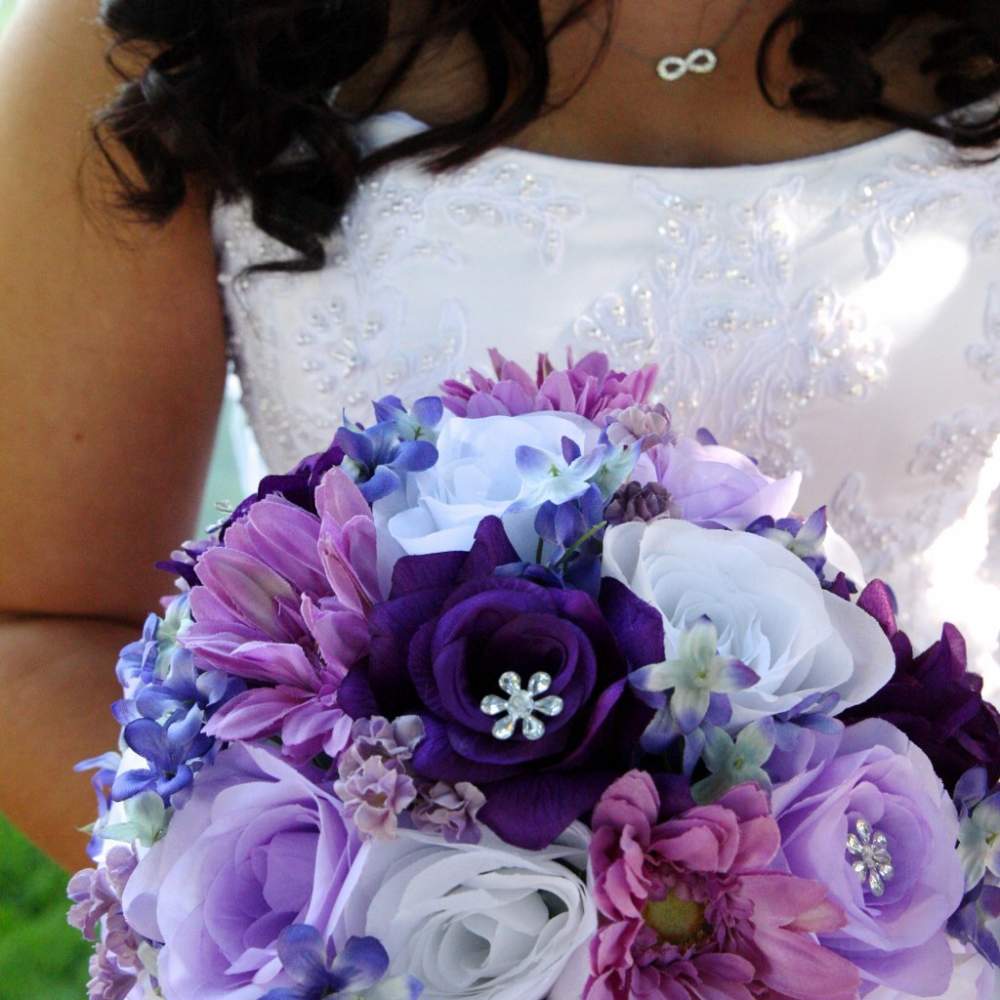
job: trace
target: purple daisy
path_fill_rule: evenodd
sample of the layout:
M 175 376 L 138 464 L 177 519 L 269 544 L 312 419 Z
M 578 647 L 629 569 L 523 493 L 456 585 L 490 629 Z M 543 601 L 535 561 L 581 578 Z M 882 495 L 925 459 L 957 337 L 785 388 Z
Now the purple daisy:
M 190 593 L 194 622 L 181 639 L 202 664 L 248 680 L 251 688 L 231 700 L 211 718 L 206 732 L 225 740 L 254 739 L 281 734 L 286 756 L 306 761 L 322 750 L 334 757 L 348 742 L 352 722 L 338 706 L 337 691 L 348 670 L 368 652 L 367 610 L 380 598 L 375 563 L 375 531 L 370 509 L 357 487 L 343 471 L 335 468 L 326 473 L 315 491 L 316 515 L 277 496 L 264 497 L 229 529 L 224 545 L 208 551 L 199 564 L 200 585 Z
M 594 351 L 575 363 L 570 353 L 566 369 L 556 369 L 547 355 L 539 355 L 535 377 L 494 349 L 489 352 L 495 378 L 490 378 L 473 369 L 469 374 L 470 384 L 452 380 L 442 385 L 444 405 L 457 416 L 474 418 L 500 415 L 513 416 L 534 411 L 551 410 L 576 413 L 596 422 L 606 415 L 646 402 L 658 374 L 655 364 L 630 373 L 613 371 L 605 354 Z

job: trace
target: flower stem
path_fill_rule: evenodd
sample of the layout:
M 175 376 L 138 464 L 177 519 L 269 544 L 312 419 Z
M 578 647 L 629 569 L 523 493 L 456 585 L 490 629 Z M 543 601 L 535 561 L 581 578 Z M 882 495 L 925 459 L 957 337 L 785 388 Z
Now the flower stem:
M 561 569 L 575 556 L 583 545 L 594 537 L 607 527 L 608 522 L 603 520 L 592 527 L 575 541 L 572 546 L 568 548 L 564 554 L 556 564 L 556 568 Z

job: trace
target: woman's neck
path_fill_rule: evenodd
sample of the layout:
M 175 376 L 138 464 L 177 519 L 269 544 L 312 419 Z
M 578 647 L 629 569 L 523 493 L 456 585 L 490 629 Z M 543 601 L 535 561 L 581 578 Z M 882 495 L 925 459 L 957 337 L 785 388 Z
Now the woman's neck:
M 770 105 L 757 84 L 757 58 L 762 38 L 774 18 L 786 7 L 785 0 L 757 0 L 748 7 L 740 0 L 710 0 L 704 9 L 700 2 L 654 3 L 618 0 L 610 42 L 588 78 L 585 73 L 599 49 L 604 23 L 598 3 L 589 16 L 554 40 L 552 54 L 554 104 L 565 99 L 566 104 L 528 126 L 511 145 L 576 158 L 646 165 L 701 166 L 771 162 L 818 154 L 873 139 L 894 129 L 880 120 L 834 123 Z M 922 113 L 943 112 L 928 81 L 920 76 L 915 55 L 926 45 L 926 29 L 923 37 L 900 37 L 887 46 L 879 61 L 892 85 L 886 96 Z M 658 59 L 667 54 L 685 55 L 698 46 L 711 46 L 732 22 L 738 18 L 724 44 L 718 47 L 718 67 L 709 75 L 690 74 L 674 82 L 665 82 L 655 73 Z M 776 37 L 768 64 L 768 83 L 778 104 L 787 104 L 789 89 L 800 78 L 787 53 L 795 28 L 787 28 Z M 564 8 L 567 0 L 549 0 L 552 8 Z
M 757 55 L 763 34 L 786 0 L 756 0 L 744 9 L 744 0 L 709 0 L 705 9 L 699 0 L 653 3 L 642 0 L 618 0 L 612 5 L 611 42 L 602 48 L 606 6 L 597 0 L 583 17 L 558 34 L 550 47 L 552 110 L 526 127 L 506 145 L 568 158 L 642 165 L 707 166 L 791 160 L 863 142 L 891 131 L 893 126 L 875 120 L 835 123 L 771 106 L 760 92 L 756 77 Z M 385 109 L 399 109 L 433 125 L 452 121 L 481 105 L 482 83 L 478 53 L 469 39 L 460 38 L 428 48 Z M 917 53 L 925 50 L 929 28 L 894 39 L 878 58 L 891 84 L 886 97 L 921 113 L 941 112 L 929 82 L 919 74 Z M 718 67 L 711 75 L 689 75 L 673 83 L 663 82 L 656 74 L 656 61 L 665 54 L 685 54 L 700 45 L 711 45 L 739 15 L 718 52 Z M 767 72 L 773 96 L 782 104 L 798 75 L 786 54 L 794 29 L 787 29 L 775 41 Z M 553 28 L 574 4 L 574 0 L 541 0 L 546 21 Z M 365 80 L 379 77 L 375 67 L 347 89 L 347 103 L 363 104 Z M 405 36 L 406 19 L 418 16 L 420 4 L 410 1 L 396 16 L 396 31 Z M 390 66 L 394 51 L 391 45 L 381 59 Z

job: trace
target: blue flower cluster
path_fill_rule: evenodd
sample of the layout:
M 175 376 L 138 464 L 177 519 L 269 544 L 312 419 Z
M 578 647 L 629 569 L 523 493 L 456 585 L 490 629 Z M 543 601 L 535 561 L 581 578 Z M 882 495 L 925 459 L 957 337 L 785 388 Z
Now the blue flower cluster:
M 261 1000 L 417 1000 L 423 991 L 422 984 L 412 977 L 385 978 L 389 964 L 389 957 L 381 943 L 374 937 L 355 937 L 350 939 L 340 954 L 335 956 L 331 941 L 326 943 L 316 927 L 306 924 L 292 924 L 279 935 L 277 950 L 286 975 L 296 985 L 271 989 Z
M 244 689 L 243 681 L 216 670 L 203 671 L 194 665 L 192 654 L 180 644 L 179 637 L 191 619 L 187 591 L 172 599 L 162 619 L 152 613 L 146 620 L 141 639 L 122 648 L 116 670 L 126 696 L 113 706 L 114 715 L 123 728 L 122 737 L 126 745 L 145 760 L 148 766 L 120 772 L 111 786 L 111 800 L 125 801 L 148 791 L 155 791 L 168 806 L 173 796 L 190 785 L 194 774 L 211 755 L 216 741 L 202 732 L 206 721 L 216 709 Z
M 338 430 L 333 442 L 345 453 L 341 467 L 354 478 L 365 498 L 370 504 L 392 493 L 400 487 L 406 473 L 425 471 L 437 463 L 436 429 L 443 416 L 443 405 L 440 397 L 425 397 L 415 402 L 409 413 L 397 397 L 387 396 L 374 404 L 377 423 L 367 428 L 345 425 Z
M 564 438 L 562 442 L 562 465 L 555 465 L 550 456 L 534 448 L 523 446 L 517 449 L 517 466 L 524 480 L 522 496 L 510 509 L 538 507 L 534 525 L 539 538 L 539 563 L 545 549 L 548 553 L 546 567 L 555 579 L 568 586 L 596 595 L 600 585 L 602 542 L 607 523 L 606 508 L 618 488 L 632 474 L 639 452 L 639 448 L 616 446 L 605 440 L 586 455 L 572 439 Z

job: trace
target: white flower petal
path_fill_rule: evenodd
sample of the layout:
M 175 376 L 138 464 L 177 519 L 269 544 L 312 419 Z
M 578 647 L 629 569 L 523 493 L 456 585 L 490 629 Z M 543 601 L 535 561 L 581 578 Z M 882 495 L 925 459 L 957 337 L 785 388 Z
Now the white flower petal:
M 401 830 L 396 840 L 368 843 L 354 865 L 349 892 L 342 893 L 331 921 L 338 945 L 356 934 L 377 936 L 391 957 L 390 975 L 411 974 L 424 983 L 424 1000 L 544 1000 L 573 956 L 589 941 L 597 927 L 596 911 L 584 879 L 589 831 L 575 823 L 552 847 L 532 853 L 506 844 L 487 831 L 477 845 L 452 844 L 412 830 Z
M 786 548 L 770 539 L 735 531 L 708 530 L 673 518 L 654 522 L 611 527 L 605 537 L 604 573 L 621 581 L 663 614 L 667 659 L 677 658 L 683 635 L 707 615 L 718 632 L 719 655 L 739 659 L 760 676 L 758 683 L 729 695 L 734 713 L 728 728 L 733 732 L 757 718 L 779 714 L 795 707 L 808 693 L 836 691 L 842 700 L 841 708 L 863 701 L 887 682 L 895 666 L 890 644 L 872 618 L 852 604 L 823 591 L 813 571 Z
M 823 551 L 828 561 L 825 568 L 827 577 L 831 580 L 835 578 L 838 572 L 842 572 L 858 586 L 859 590 L 864 588 L 866 583 L 864 571 L 859 557 L 847 541 L 828 524 L 823 547 Z
M 438 461 L 432 468 L 407 477 L 405 494 L 399 491 L 375 503 L 374 510 L 377 531 L 393 541 L 380 540 L 379 555 L 380 580 L 390 579 L 392 566 L 399 555 L 469 550 L 480 521 L 490 515 L 501 516 L 512 542 L 522 558 L 532 558 L 537 539 L 532 527 L 538 506 L 551 491 L 575 493 L 573 483 L 545 479 L 535 488 L 518 468 L 515 454 L 521 446 L 556 457 L 562 469 L 562 438 L 569 438 L 587 454 L 597 445 L 600 431 L 592 422 L 571 413 L 547 412 L 469 419 L 446 415 L 437 440 Z M 531 500 L 523 511 L 506 513 L 518 497 Z
M 895 671 L 895 656 L 891 645 L 875 619 L 858 607 L 831 594 L 826 593 L 827 610 L 837 632 L 843 639 L 848 648 L 855 667 L 851 675 L 835 688 L 842 701 L 837 712 L 868 700 L 891 679 Z

